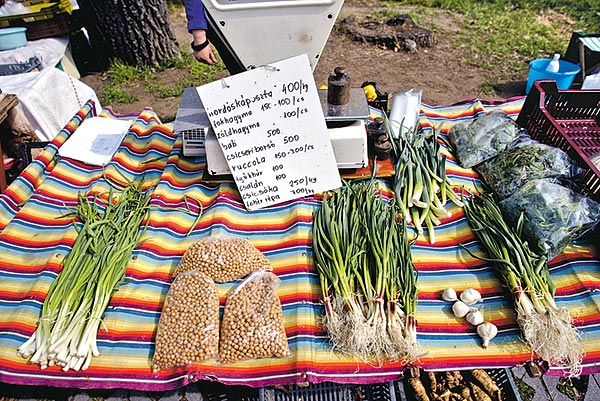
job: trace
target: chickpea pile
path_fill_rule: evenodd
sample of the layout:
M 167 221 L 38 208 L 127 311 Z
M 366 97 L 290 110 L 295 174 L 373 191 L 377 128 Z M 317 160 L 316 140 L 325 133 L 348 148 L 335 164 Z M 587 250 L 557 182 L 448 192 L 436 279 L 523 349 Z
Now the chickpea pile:
M 227 299 L 221 325 L 219 356 L 222 363 L 230 363 L 247 359 L 275 357 L 281 357 L 290 355 L 283 320 L 281 304 L 276 292 L 279 282 L 278 277 L 272 273 L 262 271 L 254 273 L 241 283 Z
M 204 273 L 196 271 L 190 271 L 177 276 L 170 287 L 160 319 L 157 332 L 153 366 L 154 371 L 171 367 L 183 365 L 216 357 L 218 352 L 219 336 L 219 296 L 217 288 L 213 280 Z
M 242 278 L 254 271 L 268 269 L 271 267 L 270 261 L 255 247 L 246 239 L 221 236 L 210 236 L 202 239 L 189 246 L 181 260 L 176 270 L 175 275 L 185 271 L 196 270 L 203 272 L 213 279 L 216 282 L 223 283 Z

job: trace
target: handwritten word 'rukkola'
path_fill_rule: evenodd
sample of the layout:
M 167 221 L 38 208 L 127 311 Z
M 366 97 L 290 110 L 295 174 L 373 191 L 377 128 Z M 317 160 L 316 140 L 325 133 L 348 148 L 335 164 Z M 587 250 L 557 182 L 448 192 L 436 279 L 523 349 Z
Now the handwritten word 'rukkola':
M 213 110 L 208 111 L 208 117 L 216 117 L 216 116 L 228 114 L 241 107 L 250 108 L 253 103 L 264 100 L 269 99 L 273 97 L 272 91 L 263 90 L 263 93 L 258 93 L 252 96 L 246 98 L 242 93 L 239 98 L 235 99 L 231 102 L 227 102 L 223 105 Z
M 255 159 L 241 163 L 236 165 L 232 165 L 230 166 L 233 171 L 240 171 L 246 169 L 252 168 L 262 164 L 266 162 L 266 158 L 264 156 L 262 157 L 255 157 Z

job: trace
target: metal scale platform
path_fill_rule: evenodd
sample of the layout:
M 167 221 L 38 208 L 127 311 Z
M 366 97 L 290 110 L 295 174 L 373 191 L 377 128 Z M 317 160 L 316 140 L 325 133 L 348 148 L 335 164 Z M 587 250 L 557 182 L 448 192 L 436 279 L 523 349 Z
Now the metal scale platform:
M 327 89 L 319 89 L 318 93 L 329 134 L 332 144 L 338 168 L 339 170 L 365 168 L 368 164 L 368 149 L 366 127 L 367 120 L 369 119 L 369 108 L 363 88 L 350 88 L 350 94 L 348 103 L 341 105 L 334 105 L 328 104 L 327 97 Z

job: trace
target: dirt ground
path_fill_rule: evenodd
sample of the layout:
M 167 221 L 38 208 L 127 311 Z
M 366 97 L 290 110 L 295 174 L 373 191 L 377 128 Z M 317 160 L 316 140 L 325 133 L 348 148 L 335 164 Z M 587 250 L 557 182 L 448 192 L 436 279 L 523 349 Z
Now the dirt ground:
M 387 50 L 372 44 L 353 40 L 349 35 L 334 28 L 315 70 L 315 79 L 318 84 L 327 83 L 327 77 L 336 66 L 343 65 L 353 80 L 358 85 L 365 81 L 374 81 L 381 92 L 393 93 L 414 88 L 423 90 L 422 101 L 428 104 L 448 105 L 471 98 L 479 98 L 485 100 L 500 100 L 524 94 L 527 69 L 515 81 L 499 82 L 492 71 L 477 67 L 461 61 L 461 48 L 452 44 L 449 36 L 441 35 L 434 30 L 434 44 L 432 48 L 419 47 L 413 52 Z M 350 15 L 363 15 L 371 12 L 373 1 L 363 3 L 353 2 L 344 4 L 338 20 L 338 26 L 343 18 Z M 492 95 L 478 92 L 478 87 L 487 82 L 498 82 L 499 93 Z M 400 7 L 396 7 L 399 13 L 410 14 L 410 9 Z M 452 21 L 444 21 L 448 26 Z
M 372 44 L 353 40 L 350 35 L 337 28 L 346 16 L 366 15 L 372 12 L 374 6 L 381 3 L 375 0 L 347 0 L 343 6 L 336 24 L 326 44 L 314 72 L 316 85 L 326 85 L 328 77 L 337 66 L 344 66 L 352 81 L 352 86 L 359 86 L 366 81 L 376 82 L 379 92 L 391 94 L 413 88 L 423 90 L 422 102 L 429 104 L 447 105 L 471 98 L 479 98 L 483 100 L 499 100 L 524 94 L 527 69 L 523 68 L 523 74 L 512 81 L 499 82 L 492 71 L 470 65 L 461 60 L 460 48 L 453 45 L 448 34 L 440 34 L 434 30 L 434 47 L 419 47 L 414 51 L 410 52 L 385 49 Z M 161 99 L 141 86 L 129 88 L 140 100 L 129 104 L 102 104 L 111 107 L 116 113 L 137 113 L 148 107 L 154 109 L 163 120 L 169 120 L 175 117 L 180 100 L 171 98 Z M 182 8 L 171 14 L 171 22 L 179 43 L 187 43 L 192 39 L 186 29 L 185 15 Z M 82 81 L 92 87 L 100 97 L 106 78 L 101 74 L 82 76 Z M 178 70 L 167 70 L 157 74 L 156 81 L 176 82 L 188 72 Z M 478 87 L 487 82 L 498 82 L 498 91 L 494 94 L 478 92 Z M 394 11 L 410 14 L 410 9 L 397 6 Z M 452 20 L 444 21 L 445 26 L 451 26 Z

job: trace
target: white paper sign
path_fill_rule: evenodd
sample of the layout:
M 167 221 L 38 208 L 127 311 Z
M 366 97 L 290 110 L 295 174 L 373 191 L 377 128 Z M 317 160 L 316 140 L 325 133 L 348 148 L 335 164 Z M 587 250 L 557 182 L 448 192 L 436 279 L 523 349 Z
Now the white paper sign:
M 91 117 L 84 120 L 64 144 L 59 149 L 59 154 L 64 157 L 67 157 L 82 161 L 88 164 L 98 166 L 105 166 L 110 162 L 132 124 L 133 120 L 119 120 L 101 117 Z
M 307 55 L 301 55 L 235 75 L 197 88 L 200 97 L 247 210 L 255 210 L 290 200 L 341 187 L 341 181 L 319 98 Z

